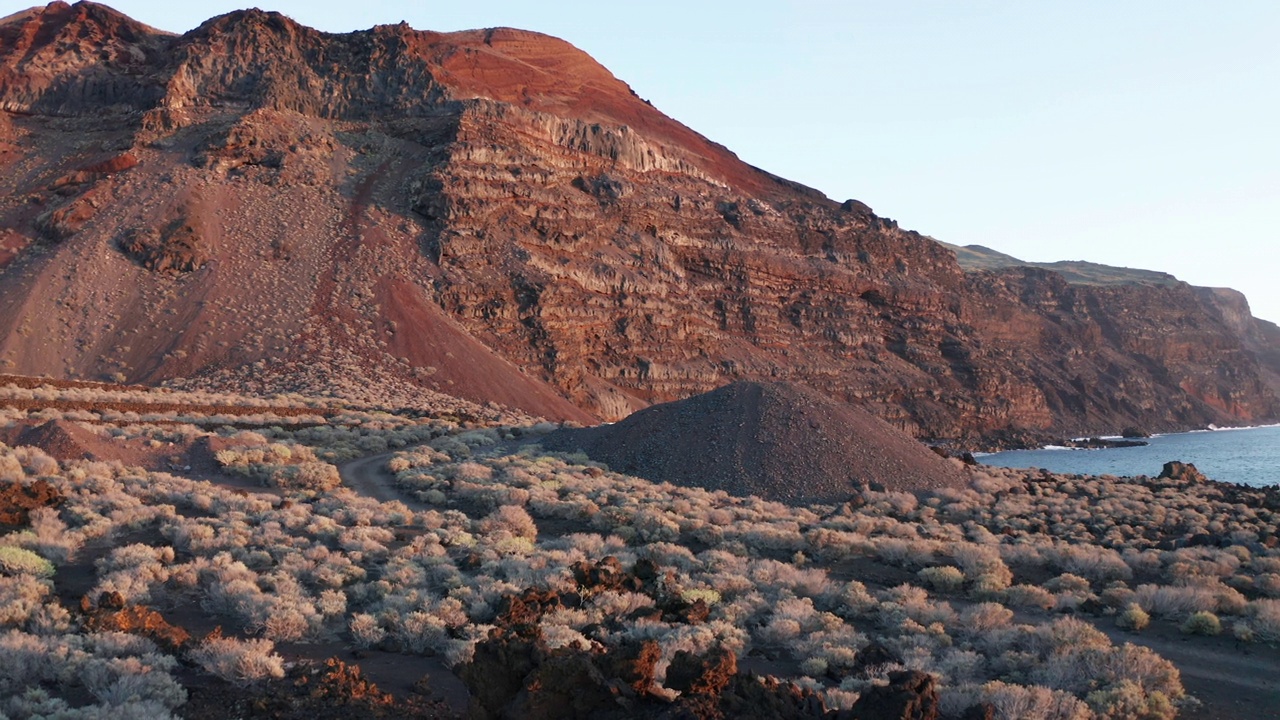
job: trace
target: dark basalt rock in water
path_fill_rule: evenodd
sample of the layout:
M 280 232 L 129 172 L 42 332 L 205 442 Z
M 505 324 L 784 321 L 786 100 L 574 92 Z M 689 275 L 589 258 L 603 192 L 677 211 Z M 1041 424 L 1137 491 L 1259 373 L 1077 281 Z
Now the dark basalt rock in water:
M 1186 463 L 1179 461 L 1172 461 L 1165 463 L 1160 474 L 1156 479 L 1167 479 L 1191 483 L 1200 483 L 1207 482 L 1208 478 L 1196 468 L 1194 464 Z
M 543 446 L 552 450 L 580 451 L 618 471 L 656 480 L 788 502 L 821 501 L 842 502 L 863 487 L 881 487 L 894 490 L 917 491 L 959 486 L 964 483 L 960 469 L 921 443 L 866 412 L 796 384 L 743 381 L 682 401 L 652 406 L 613 425 L 557 431 L 543 440 Z

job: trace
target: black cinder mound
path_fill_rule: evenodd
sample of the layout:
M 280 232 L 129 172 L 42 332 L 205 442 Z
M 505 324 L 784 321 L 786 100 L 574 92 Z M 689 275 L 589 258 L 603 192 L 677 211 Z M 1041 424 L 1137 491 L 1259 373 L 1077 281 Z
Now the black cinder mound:
M 913 492 L 964 486 L 963 471 L 905 433 L 865 411 L 827 397 L 811 389 L 791 383 L 741 381 L 680 401 L 652 406 L 612 425 L 557 431 L 543 439 L 543 448 L 559 451 L 581 451 L 614 470 L 653 480 L 793 503 L 845 501 L 862 486 L 882 486 L 887 489 Z

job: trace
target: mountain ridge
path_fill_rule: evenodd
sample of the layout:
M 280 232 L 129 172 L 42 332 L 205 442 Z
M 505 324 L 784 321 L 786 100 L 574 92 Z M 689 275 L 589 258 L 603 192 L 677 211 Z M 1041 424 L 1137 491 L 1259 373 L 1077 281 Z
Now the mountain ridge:
M 981 245 L 958 246 L 939 241 L 943 245 L 954 252 L 961 267 L 967 271 L 994 270 L 1010 267 L 1034 267 L 1053 271 L 1063 276 L 1069 283 L 1088 285 L 1173 285 L 1182 281 L 1166 272 L 1107 265 L 1083 260 L 1073 261 L 1033 262 L 1020 259 Z
M 726 149 L 660 113 L 583 52 L 549 36 L 505 29 L 434 33 L 387 25 L 356 33 L 326 34 L 262 10 L 230 12 L 180 36 L 163 34 L 96 4 L 83 2 L 14 15 L 0 26 L 0 38 L 31 38 L 24 50 L 0 44 L 0 350 L 5 371 L 204 385 L 228 384 L 254 391 L 308 390 L 411 399 L 441 392 L 561 419 L 615 419 L 654 402 L 684 398 L 742 378 L 792 380 L 865 407 L 912 435 L 972 443 L 1143 426 L 1155 430 L 1252 422 L 1280 415 L 1274 341 L 1235 301 L 1176 283 L 1156 287 L 1080 286 L 1041 268 L 1013 267 L 965 273 L 951 250 L 850 200 L 843 204 L 746 164 Z

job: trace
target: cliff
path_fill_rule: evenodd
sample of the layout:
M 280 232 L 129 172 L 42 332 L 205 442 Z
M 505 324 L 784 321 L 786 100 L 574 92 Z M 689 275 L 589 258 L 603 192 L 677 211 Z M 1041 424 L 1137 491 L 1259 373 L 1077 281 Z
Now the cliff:
M 1080 286 L 1037 267 L 964 272 L 952 251 L 849 200 L 843 204 L 743 163 L 733 153 L 660 113 L 584 53 L 555 38 L 506 28 L 443 34 L 390 25 L 342 35 L 318 33 L 277 14 L 246 10 L 215 18 L 181 37 L 150 29 L 103 6 L 83 2 L 25 11 L 0 22 L 0 364 L 9 372 L 237 385 L 248 390 L 308 389 L 413 400 L 420 393 L 441 392 L 514 406 L 554 418 L 616 419 L 651 403 L 687 397 L 743 377 L 795 381 L 867 407 L 913 435 L 969 441 L 1026 435 L 1254 422 L 1276 417 L 1274 335 L 1248 336 L 1237 313 L 1186 284 Z

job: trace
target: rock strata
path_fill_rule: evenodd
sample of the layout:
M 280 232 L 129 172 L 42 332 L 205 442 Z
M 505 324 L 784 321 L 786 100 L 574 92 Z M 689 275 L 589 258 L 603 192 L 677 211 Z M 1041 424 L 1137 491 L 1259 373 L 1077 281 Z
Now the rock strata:
M 659 112 L 587 55 L 555 37 L 503 28 L 442 34 L 389 25 L 347 34 L 323 34 L 275 13 L 247 9 L 220 16 L 179 37 L 148 27 L 99 4 L 81 2 L 32 9 L 0 21 L 0 370 L 88 378 L 122 375 L 130 382 L 236 386 L 259 393 L 295 389 L 352 396 L 392 387 L 400 395 L 443 393 L 580 422 L 619 419 L 650 404 L 689 397 L 740 379 L 787 380 L 862 406 L 907 433 L 974 447 L 1013 438 L 1068 436 L 1135 426 L 1154 430 L 1254 422 L 1280 415 L 1280 329 L 1252 318 L 1240 296 L 1194 288 L 1162 274 L 1153 280 L 1077 267 L 1059 270 L 1002 264 L 962 269 L 953 251 L 851 200 L 841 203 L 741 162 L 732 152 Z

